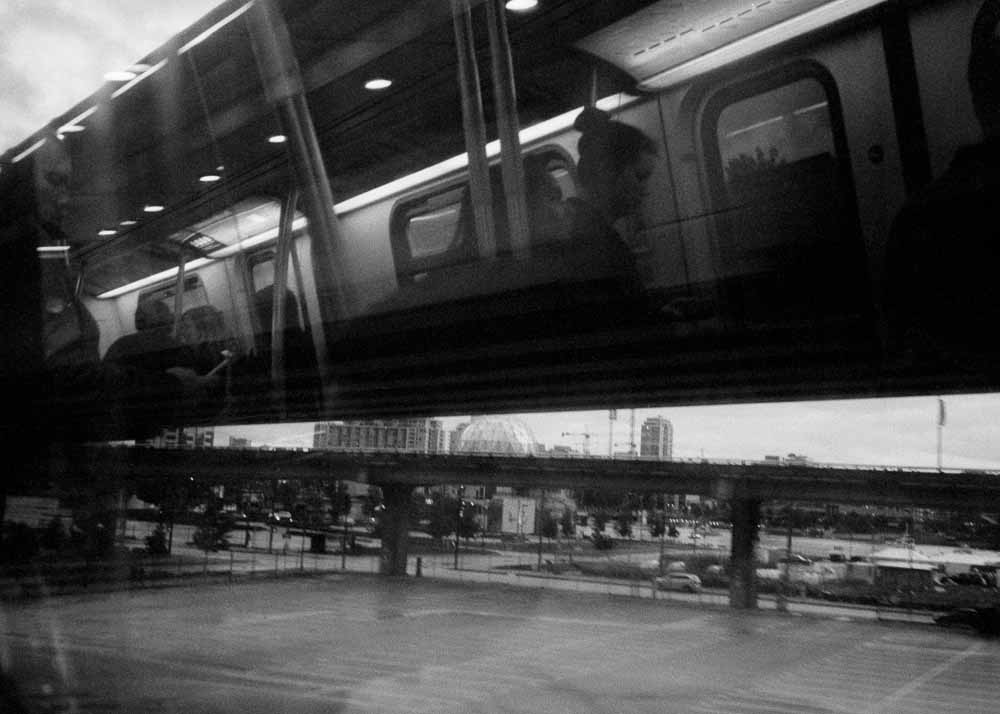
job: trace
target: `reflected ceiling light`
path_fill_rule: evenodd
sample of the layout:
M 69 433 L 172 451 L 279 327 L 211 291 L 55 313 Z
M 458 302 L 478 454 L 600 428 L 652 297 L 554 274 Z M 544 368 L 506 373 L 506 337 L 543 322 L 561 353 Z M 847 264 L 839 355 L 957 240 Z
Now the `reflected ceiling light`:
M 146 204 L 143 209 L 144 212 L 149 213 L 155 213 L 163 211 L 165 207 L 159 204 Z
M 56 254 L 67 254 L 70 250 L 70 246 L 64 245 L 48 245 L 44 246 L 37 246 L 36 251 L 43 254 L 49 253 Z
M 28 147 L 23 151 L 12 158 L 12 163 L 16 163 L 22 160 L 41 147 L 47 140 L 43 138 Z
M 288 140 L 286 136 L 282 134 L 276 134 L 268 137 L 267 141 L 270 143 L 275 144 L 285 143 Z
M 120 226 L 127 227 L 133 226 L 138 224 L 138 221 L 130 219 L 125 219 L 127 220 L 122 220 L 119 224 Z
M 112 98 L 117 98 L 128 91 L 137 84 L 161 69 L 168 63 L 165 59 L 151 66 L 143 64 L 135 64 L 127 70 L 134 74 L 130 81 L 120 87 L 112 94 Z
M 103 229 L 98 232 L 99 236 L 105 237 L 110 236 L 117 235 L 118 231 L 113 229 Z
M 136 73 L 129 70 L 114 70 L 116 71 L 111 71 L 104 74 L 104 80 L 111 82 L 126 82 L 135 79 L 137 75 Z
M 506 9 L 517 12 L 523 12 L 536 8 L 538 3 L 537 0 L 508 0 L 505 5 Z
M 251 8 L 254 3 L 248 2 L 186 43 L 178 49 L 178 54 L 183 54 L 202 42 L 220 29 L 239 17 Z
M 377 77 L 379 78 L 373 78 L 365 82 L 364 86 L 367 90 L 376 91 L 387 89 L 392 85 L 392 80 L 385 78 Z
M 213 183 L 221 180 L 221 176 L 217 174 L 210 173 L 200 176 L 198 180 L 203 183 Z
M 66 133 L 80 132 L 85 130 L 86 127 L 80 124 L 80 123 L 97 111 L 97 106 L 93 106 L 73 118 L 57 129 L 57 135 L 60 136 Z

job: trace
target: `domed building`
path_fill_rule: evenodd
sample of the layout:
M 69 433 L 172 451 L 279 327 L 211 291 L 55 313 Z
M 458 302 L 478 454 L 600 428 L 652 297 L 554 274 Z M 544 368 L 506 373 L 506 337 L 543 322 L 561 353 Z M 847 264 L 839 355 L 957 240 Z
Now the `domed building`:
M 474 418 L 458 435 L 457 442 L 452 445 L 451 452 L 455 454 L 483 454 L 509 456 L 529 456 L 537 454 L 537 446 L 534 435 L 529 427 L 518 419 L 508 416 L 480 416 Z

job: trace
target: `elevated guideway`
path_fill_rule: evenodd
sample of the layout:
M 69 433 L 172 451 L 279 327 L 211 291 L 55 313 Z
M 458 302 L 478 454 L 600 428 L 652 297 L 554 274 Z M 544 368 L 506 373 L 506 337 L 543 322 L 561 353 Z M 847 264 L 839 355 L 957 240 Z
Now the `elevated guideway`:
M 341 452 L 307 449 L 160 449 L 140 447 L 90 445 L 67 449 L 40 456 L 36 468 L 50 475 L 105 476 L 115 473 L 125 479 L 190 477 L 219 483 L 242 479 L 344 479 L 379 485 L 414 486 L 448 484 L 645 491 L 693 494 L 723 499 L 745 498 L 907 506 L 950 509 L 972 506 L 987 511 L 1000 509 L 1000 472 L 858 466 L 837 464 L 781 465 L 750 461 L 666 461 L 639 459 L 618 460 L 596 457 L 540 457 L 472 455 L 432 455 L 385 452 Z
M 38 473 L 58 478 L 119 480 L 190 478 L 218 483 L 244 479 L 332 479 L 353 480 L 381 486 L 385 506 L 380 571 L 386 575 L 406 575 L 412 488 L 440 484 L 491 485 L 543 488 L 577 488 L 695 494 L 729 500 L 732 517 L 730 605 L 739 609 L 757 608 L 754 550 L 762 502 L 779 499 L 952 509 L 972 507 L 983 511 L 1000 510 L 1000 472 L 886 468 L 836 465 L 778 465 L 765 462 L 622 460 L 588 457 L 584 458 L 341 452 L 322 450 L 213 449 L 167 450 L 133 446 L 68 446 L 38 456 L 34 466 Z

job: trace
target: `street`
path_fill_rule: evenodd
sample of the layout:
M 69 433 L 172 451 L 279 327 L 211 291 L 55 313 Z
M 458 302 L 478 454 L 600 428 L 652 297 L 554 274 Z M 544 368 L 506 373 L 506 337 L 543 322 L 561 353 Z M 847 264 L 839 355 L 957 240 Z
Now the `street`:
M 697 608 L 680 602 L 452 582 L 333 574 L 313 577 L 64 597 L 6 606 L 0 625 L 0 661 L 34 711 L 321 712 L 994 712 L 1000 692 L 1000 643 L 923 625 L 849 622 L 842 618 L 794 616 Z

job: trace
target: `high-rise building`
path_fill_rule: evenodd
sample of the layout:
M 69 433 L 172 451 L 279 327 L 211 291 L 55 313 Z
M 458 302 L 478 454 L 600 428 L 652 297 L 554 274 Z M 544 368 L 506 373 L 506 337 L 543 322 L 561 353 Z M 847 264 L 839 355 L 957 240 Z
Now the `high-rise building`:
M 430 419 L 402 419 L 398 420 L 369 420 L 317 423 L 314 428 L 314 448 L 342 451 L 392 451 L 414 453 L 445 453 L 446 447 L 445 441 L 446 433 L 440 420 Z
M 641 426 L 640 439 L 640 457 L 652 457 L 662 460 L 668 460 L 672 458 L 673 444 L 673 430 L 672 423 L 667 419 L 661 416 L 647 418 Z
M 139 442 L 140 444 L 159 448 L 173 448 L 177 449 L 196 448 L 211 448 L 214 444 L 214 427 L 183 427 L 162 430 L 158 435 L 149 439 Z

